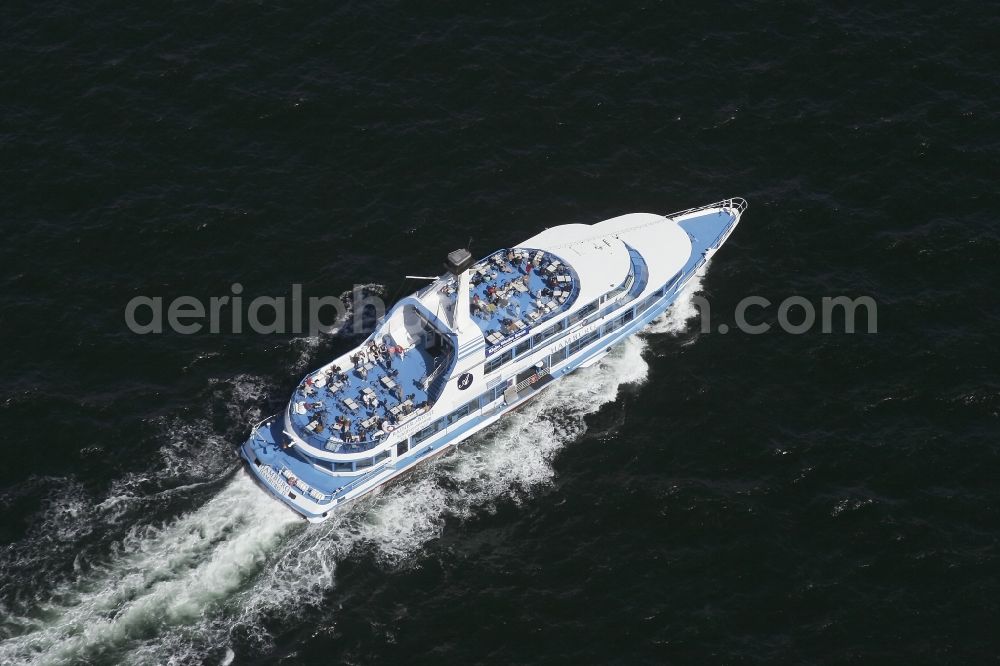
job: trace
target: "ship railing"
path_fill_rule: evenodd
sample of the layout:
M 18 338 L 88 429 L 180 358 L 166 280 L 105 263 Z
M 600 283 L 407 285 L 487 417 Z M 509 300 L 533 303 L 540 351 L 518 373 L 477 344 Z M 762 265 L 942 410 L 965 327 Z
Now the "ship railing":
M 597 241 L 611 237 L 616 237 L 662 223 L 664 219 L 672 220 L 689 214 L 722 208 L 737 217 L 747 208 L 747 203 L 743 198 L 733 197 L 713 203 L 684 210 L 665 215 L 658 219 L 635 226 L 596 236 L 577 239 L 562 245 L 555 245 L 547 248 L 551 250 L 576 246 L 582 243 Z
M 294 488 L 308 495 L 314 500 L 318 502 L 327 502 L 332 499 L 332 495 L 317 488 L 298 477 L 292 469 L 285 465 L 283 465 L 281 470 L 278 474 L 290 489 Z M 296 484 L 290 483 L 290 478 L 296 478 Z
M 251 432 L 251 437 L 257 439 L 263 443 L 267 443 L 259 434 L 260 428 L 266 424 L 281 415 L 279 414 L 275 414 L 266 417 L 260 420 L 252 427 Z
M 346 493 L 350 491 L 373 478 L 384 471 L 390 459 L 386 459 L 361 476 L 347 484 L 339 487 L 332 493 L 327 493 L 333 498 Z
M 258 421 L 252 428 L 252 432 L 256 432 L 259 428 L 277 416 L 279 416 L 276 414 L 270 415 Z
M 733 197 L 709 204 L 695 207 L 672 213 L 664 217 L 671 219 L 687 215 L 692 213 L 720 208 L 730 211 L 739 216 L 746 209 L 748 204 L 743 198 L 737 197 Z
M 439 378 L 443 372 L 449 365 L 449 363 L 443 360 L 421 383 L 422 385 L 422 389 L 429 394 L 429 390 L 432 385 Z

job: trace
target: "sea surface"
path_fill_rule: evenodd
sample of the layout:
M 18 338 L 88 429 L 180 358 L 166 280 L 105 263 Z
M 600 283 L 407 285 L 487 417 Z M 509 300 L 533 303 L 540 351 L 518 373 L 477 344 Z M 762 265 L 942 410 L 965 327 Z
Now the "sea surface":
M 7 6 L 0 50 L 0 433 L 0 664 L 996 664 L 1000 658 L 1000 303 L 1000 233 L 995 196 L 1000 165 L 1000 13 L 994 3 L 639 2 L 459 3 L 92 2 L 44 1 Z M 301 375 L 357 343 L 351 335 L 233 333 L 136 335 L 124 323 L 132 297 L 226 296 L 238 282 L 245 296 L 338 295 L 364 283 L 391 300 L 421 286 L 403 276 L 438 273 L 446 252 L 468 244 L 479 257 L 557 224 L 596 221 L 627 212 L 667 213 L 733 196 L 750 202 L 737 231 L 670 312 L 594 367 L 568 377 L 534 402 L 390 490 L 318 526 L 308 526 L 252 485 L 233 452 L 257 419 L 280 411 Z M 877 304 L 877 329 L 782 332 L 777 304 L 789 297 L 871 297 Z M 737 305 L 751 295 L 771 301 L 750 316 L 772 330 L 755 336 L 735 327 Z

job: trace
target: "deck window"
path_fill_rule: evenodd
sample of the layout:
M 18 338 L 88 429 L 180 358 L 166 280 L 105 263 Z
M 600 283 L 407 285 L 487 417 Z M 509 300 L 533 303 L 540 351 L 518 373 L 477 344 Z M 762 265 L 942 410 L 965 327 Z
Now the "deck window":
M 535 347 L 539 345 L 544 341 L 553 336 L 566 329 L 568 325 L 567 319 L 561 320 L 555 325 L 544 331 L 533 336 L 532 341 Z
M 514 355 L 513 350 L 508 350 L 501 355 L 487 362 L 485 366 L 484 373 L 487 374 L 494 372 L 504 364 L 512 360 Z
M 630 309 L 623 313 L 610 322 L 606 324 L 603 328 L 605 334 L 615 331 L 634 319 L 634 309 Z
M 468 403 L 457 409 L 447 416 L 448 424 L 450 425 L 466 417 L 476 409 L 478 409 L 478 400 Z
M 569 325 L 571 325 L 585 318 L 589 315 L 597 310 L 599 304 L 597 300 L 583 307 L 580 311 L 579 311 L 570 317 L 568 321 Z
M 438 432 L 440 424 L 442 420 L 439 419 L 425 428 L 419 431 L 413 435 L 413 440 L 414 444 L 421 442 Z
M 549 363 L 550 367 L 557 363 L 564 361 L 567 355 L 567 349 L 568 348 L 564 347 L 552 353 L 549 357 Z
M 588 344 L 600 337 L 600 330 L 596 330 L 571 343 L 568 347 L 568 354 L 574 354 Z
M 480 409 L 484 407 L 496 399 L 495 393 L 495 389 L 490 389 L 479 397 L 478 401 Z
M 667 283 L 662 291 L 665 293 L 671 289 L 676 285 L 682 274 L 682 272 L 680 271 L 674 275 Z

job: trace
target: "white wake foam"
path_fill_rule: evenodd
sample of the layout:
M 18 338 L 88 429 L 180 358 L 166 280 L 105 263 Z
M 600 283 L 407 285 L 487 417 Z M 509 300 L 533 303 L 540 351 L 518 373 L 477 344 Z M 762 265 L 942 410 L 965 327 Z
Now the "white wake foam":
M 338 298 L 344 306 L 344 317 L 336 331 L 329 334 L 300 336 L 291 339 L 289 344 L 293 350 L 297 352 L 297 357 L 292 368 L 295 372 L 303 373 L 314 365 L 314 358 L 323 343 L 328 342 L 333 336 L 341 336 L 347 338 L 358 337 L 359 333 L 354 330 L 354 294 L 353 289 L 342 292 Z M 356 284 L 366 295 L 382 299 L 385 295 L 385 286 L 379 283 Z M 391 307 L 393 303 L 385 303 L 386 310 Z
M 297 522 L 291 513 L 262 494 L 245 475 L 240 475 L 221 492 L 199 509 L 164 526 L 138 525 L 116 546 L 107 562 L 95 565 L 86 575 L 58 586 L 31 631 L 0 644 L 0 663 L 17 663 L 34 658 L 43 663 L 70 663 L 90 658 L 129 641 L 153 636 L 161 626 L 194 621 L 221 599 L 228 597 L 249 574 L 263 566 L 267 553 L 286 529 Z
M 0 644 L 0 663 L 72 663 L 101 657 L 128 663 L 202 663 L 211 653 L 221 661 L 232 660 L 231 637 L 267 644 L 264 619 L 297 617 L 306 607 L 327 603 L 335 587 L 337 566 L 356 548 L 370 549 L 388 567 L 417 557 L 428 541 L 441 535 L 448 518 L 464 519 L 501 501 L 522 501 L 531 491 L 552 481 L 554 456 L 587 429 L 584 417 L 614 399 L 621 384 L 645 381 L 648 368 L 642 356 L 646 342 L 633 336 L 615 348 L 599 364 L 560 379 L 530 404 L 463 444 L 457 454 L 431 464 L 406 481 L 318 526 L 308 526 L 255 486 L 242 470 L 215 496 L 195 510 L 159 526 L 136 524 L 101 562 L 93 563 L 76 578 L 56 584 L 41 612 L 18 620 L 23 629 Z M 692 317 L 691 295 L 701 286 L 699 273 L 666 317 L 646 331 L 670 333 Z

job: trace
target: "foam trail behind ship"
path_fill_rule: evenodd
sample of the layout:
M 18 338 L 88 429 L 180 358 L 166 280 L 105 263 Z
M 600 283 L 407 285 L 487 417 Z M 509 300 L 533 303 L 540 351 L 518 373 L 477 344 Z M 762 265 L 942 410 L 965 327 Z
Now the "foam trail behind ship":
M 320 525 L 308 527 L 283 506 L 258 489 L 241 469 L 209 502 L 161 527 L 137 525 L 99 565 L 53 589 L 41 620 L 33 619 L 21 632 L 0 643 L 0 663 L 74 663 L 93 660 L 132 663 L 202 663 L 208 658 L 231 659 L 230 638 L 236 634 L 263 647 L 269 639 L 262 628 L 264 618 L 292 618 L 308 605 L 328 603 L 338 565 L 357 547 L 371 548 L 388 566 L 418 555 L 425 543 L 441 534 L 447 517 L 465 518 L 499 500 L 516 497 L 550 481 L 554 473 L 551 462 L 556 453 L 586 430 L 585 416 L 616 398 L 619 385 L 644 381 L 648 368 L 641 355 L 646 343 L 635 336 L 615 348 L 600 364 L 562 379 L 521 410 L 504 417 L 500 423 L 461 445 L 461 452 L 438 462 L 370 502 L 364 502 Z M 691 315 L 690 297 L 701 284 L 698 276 L 673 308 L 681 318 L 667 325 L 666 331 L 682 328 Z M 671 319 L 669 314 L 648 329 L 656 333 Z

